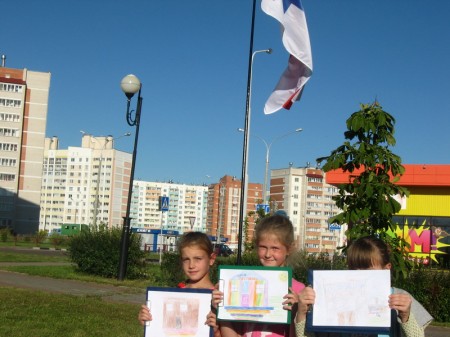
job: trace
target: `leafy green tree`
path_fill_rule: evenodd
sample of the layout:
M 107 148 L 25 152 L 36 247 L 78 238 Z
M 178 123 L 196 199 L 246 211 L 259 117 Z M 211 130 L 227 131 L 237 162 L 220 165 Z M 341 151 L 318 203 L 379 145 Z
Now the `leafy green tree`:
M 33 240 L 36 245 L 39 246 L 46 240 L 47 236 L 47 232 L 43 230 L 38 230 L 33 237 Z
M 394 130 L 395 121 L 394 117 L 382 109 L 378 102 L 370 104 L 361 104 L 360 110 L 352 114 L 346 121 L 347 130 L 344 134 L 346 140 L 344 144 L 333 150 L 329 156 L 316 159 L 320 162 L 326 160 L 323 170 L 326 172 L 339 169 L 350 173 L 349 182 L 338 185 L 339 192 L 333 199 L 342 212 L 331 218 L 329 223 L 348 224 L 348 229 L 346 234 L 349 241 L 363 236 L 377 234 L 391 246 L 394 268 L 396 277 L 399 272 L 405 277 L 408 265 L 404 258 L 405 248 L 408 244 L 402 239 L 392 235 L 395 225 L 391 217 L 400 210 L 401 206 L 394 197 L 398 195 L 403 197 L 408 195 L 407 189 L 395 184 L 404 172 L 400 157 L 389 150 L 397 143 L 394 137 Z

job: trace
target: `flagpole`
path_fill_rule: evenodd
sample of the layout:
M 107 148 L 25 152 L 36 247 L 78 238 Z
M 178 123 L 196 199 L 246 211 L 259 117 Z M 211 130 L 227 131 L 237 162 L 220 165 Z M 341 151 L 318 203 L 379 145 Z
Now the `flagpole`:
M 250 100 L 251 86 L 252 64 L 253 49 L 254 27 L 255 20 L 256 0 L 253 0 L 252 9 L 252 15 L 250 39 L 249 49 L 248 64 L 247 94 L 246 97 L 246 110 L 245 115 L 244 136 L 243 151 L 242 162 L 241 186 L 240 201 L 240 206 L 238 230 L 238 240 L 237 261 L 237 265 L 241 265 L 242 261 L 243 227 L 245 219 L 245 215 L 244 212 L 246 208 L 247 196 L 247 179 L 248 157 L 249 125 L 250 127 Z

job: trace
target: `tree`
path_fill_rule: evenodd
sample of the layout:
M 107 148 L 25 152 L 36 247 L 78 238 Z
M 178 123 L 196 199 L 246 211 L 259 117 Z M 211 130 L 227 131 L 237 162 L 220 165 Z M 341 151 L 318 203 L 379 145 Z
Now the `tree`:
M 346 140 L 344 144 L 333 150 L 329 156 L 316 159 L 320 162 L 326 160 L 323 170 L 326 172 L 339 169 L 350 173 L 350 182 L 338 185 L 339 193 L 333 199 L 342 212 L 331 218 L 329 223 L 348 224 L 348 229 L 346 234 L 349 241 L 363 236 L 376 234 L 391 246 L 394 269 L 406 277 L 407 264 L 404 259 L 405 249 L 408 245 L 403 239 L 391 234 L 394 230 L 393 215 L 399 211 L 401 207 L 394 197 L 398 195 L 403 196 L 409 195 L 407 189 L 395 184 L 404 172 L 400 157 L 394 154 L 389 148 L 395 145 L 394 131 L 395 119 L 376 102 L 369 104 L 360 104 L 360 110 L 352 114 L 346 121 L 347 130 L 344 134 Z

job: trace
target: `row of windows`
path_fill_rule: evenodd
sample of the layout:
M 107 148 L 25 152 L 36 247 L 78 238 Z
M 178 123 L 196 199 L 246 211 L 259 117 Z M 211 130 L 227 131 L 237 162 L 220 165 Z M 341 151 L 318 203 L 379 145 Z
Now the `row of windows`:
M 18 150 L 18 144 L 10 143 L 0 143 L 0 150 L 3 151 L 12 151 L 14 152 Z
M 12 166 L 12 167 L 16 166 L 17 161 L 16 159 L 8 158 L 0 158 L 0 166 Z
M 14 92 L 18 93 L 22 93 L 23 91 L 23 85 L 13 84 L 4 83 L 0 83 L 0 91 Z
M 18 129 L 8 128 L 0 128 L 0 136 L 13 137 L 18 137 L 19 135 L 19 131 Z
M 0 181 L 14 181 L 15 179 L 15 174 L 0 173 Z
M 11 122 L 19 122 L 20 120 L 20 116 L 19 114 L 9 113 L 0 113 L 0 121 Z
M 20 108 L 22 104 L 22 102 L 21 100 L 11 99 L 4 98 L 0 98 L 0 106 L 9 107 Z

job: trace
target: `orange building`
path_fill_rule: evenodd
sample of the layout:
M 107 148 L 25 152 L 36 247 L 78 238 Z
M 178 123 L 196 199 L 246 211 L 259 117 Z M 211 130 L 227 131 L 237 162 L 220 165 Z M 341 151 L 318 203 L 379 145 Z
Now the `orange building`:
M 218 183 L 209 185 L 208 190 L 207 222 L 206 227 L 206 233 L 214 237 L 219 241 L 226 239 L 228 244 L 232 249 L 236 249 L 238 245 L 239 218 L 240 208 L 241 181 L 234 177 L 226 175 L 220 179 Z M 262 199 L 262 184 L 250 183 L 248 185 L 247 206 L 247 213 L 252 210 L 256 210 L 256 206 Z M 251 240 L 253 236 L 254 224 L 254 219 L 249 217 L 248 239 Z
M 403 237 L 411 245 L 409 250 L 412 257 L 423 259 L 425 264 L 433 260 L 450 267 L 449 257 L 450 249 L 450 165 L 412 164 L 404 164 L 405 172 L 401 177 L 398 184 L 407 188 L 411 194 L 406 198 L 398 199 L 402 207 L 398 214 L 394 217 L 394 221 L 398 224 L 396 234 Z M 328 183 L 334 185 L 349 182 L 352 177 L 358 175 L 360 171 L 355 171 L 351 173 L 336 170 L 327 172 L 326 179 Z

